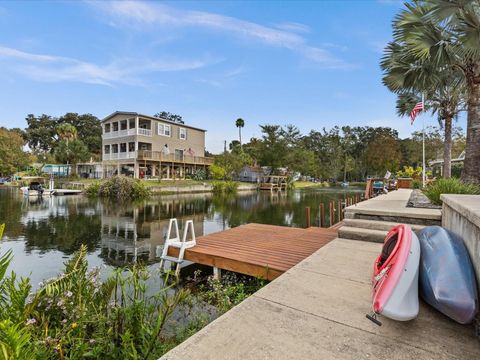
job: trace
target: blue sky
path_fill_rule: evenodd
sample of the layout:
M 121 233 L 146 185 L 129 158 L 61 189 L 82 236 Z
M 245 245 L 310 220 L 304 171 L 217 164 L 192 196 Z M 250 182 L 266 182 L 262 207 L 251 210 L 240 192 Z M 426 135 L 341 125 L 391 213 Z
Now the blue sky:
M 304 132 L 336 125 L 389 126 L 398 130 L 401 136 L 408 136 L 412 130 L 420 129 L 420 122 L 412 128 L 406 118 L 400 119 L 395 114 L 395 97 L 382 86 L 379 65 L 382 49 L 391 37 L 391 21 L 401 6 L 401 2 L 391 0 L 369 1 L 288 1 L 136 2 L 67 1 L 63 2 L 0 2 L 0 126 L 22 127 L 26 125 L 24 118 L 29 113 L 59 116 L 66 112 L 91 113 L 101 118 L 116 110 L 136 111 L 150 115 L 163 110 L 182 115 L 188 124 L 207 129 L 207 149 L 215 152 L 223 149 L 223 140 L 230 141 L 238 136 L 234 121 L 240 116 L 245 120 L 244 139 L 260 135 L 259 124 L 295 124 Z

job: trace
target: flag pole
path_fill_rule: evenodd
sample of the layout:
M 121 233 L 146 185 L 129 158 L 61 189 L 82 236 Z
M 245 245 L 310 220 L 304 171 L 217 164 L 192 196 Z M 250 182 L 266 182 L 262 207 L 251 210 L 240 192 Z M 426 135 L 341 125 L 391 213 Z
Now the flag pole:
M 426 173 L 425 154 L 425 116 L 422 116 L 423 129 L 422 130 L 422 158 L 423 162 L 422 177 L 422 183 L 424 189 L 426 182 Z M 424 101 L 424 94 L 422 91 L 422 111 L 424 111 L 425 104 Z

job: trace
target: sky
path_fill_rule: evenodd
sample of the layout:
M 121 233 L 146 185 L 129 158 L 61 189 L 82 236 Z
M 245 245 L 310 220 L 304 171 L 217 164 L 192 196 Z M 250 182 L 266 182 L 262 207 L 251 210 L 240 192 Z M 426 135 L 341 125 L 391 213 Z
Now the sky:
M 398 130 L 401 137 L 408 137 L 412 131 L 421 129 L 421 120 L 411 127 L 408 118 L 399 118 L 395 113 L 395 97 L 382 84 L 379 63 L 384 46 L 391 40 L 391 21 L 403 4 L 396 0 L 338 1 L 201 1 L 147 2 L 70 1 L 60 2 L 8 1 L 0 3 L 0 126 L 25 128 L 27 114 L 60 116 L 66 112 L 89 113 L 102 118 L 115 111 L 132 111 L 152 115 L 162 110 L 181 115 L 188 125 L 207 129 L 206 146 L 210 152 L 222 151 L 224 139 L 227 143 L 239 137 L 234 121 L 240 117 L 246 121 L 241 138 L 261 137 L 260 124 L 297 125 L 303 133 L 335 126 L 388 126 Z M 425 116 L 427 124 L 436 125 L 436 119 Z

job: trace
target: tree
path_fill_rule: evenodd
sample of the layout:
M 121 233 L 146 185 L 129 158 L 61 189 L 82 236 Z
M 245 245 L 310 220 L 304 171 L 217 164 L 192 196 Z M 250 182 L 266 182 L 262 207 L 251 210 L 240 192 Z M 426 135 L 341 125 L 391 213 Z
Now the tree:
M 9 130 L 5 128 L 0 128 L 0 175 L 4 176 L 13 174 L 13 173 L 26 167 L 30 161 L 27 153 L 23 151 L 23 147 L 26 141 L 14 130 Z
M 157 113 L 153 116 L 155 117 L 171 121 L 176 123 L 180 123 L 183 124 L 184 122 L 182 116 L 168 112 L 164 111 L 162 111 Z
M 55 148 L 55 157 L 58 162 L 72 165 L 72 173 L 75 174 L 76 170 L 76 164 L 82 161 L 86 161 L 89 159 L 90 155 L 87 148 L 81 140 L 75 139 L 69 141 L 65 140 L 61 140 Z
M 371 170 L 375 171 L 379 175 L 383 175 L 387 170 L 393 172 L 399 169 L 401 157 L 400 145 L 396 138 L 388 135 L 383 135 L 376 138 L 369 143 L 367 150 L 367 162 Z
M 76 128 L 77 132 L 77 137 L 81 139 L 83 143 L 87 146 L 89 152 L 98 156 L 101 154 L 102 142 L 102 132 L 101 123 L 99 119 L 95 116 L 90 114 L 67 113 L 59 118 L 58 117 L 57 123 L 60 124 L 67 123 L 72 125 Z
M 77 137 L 77 129 L 72 125 L 68 123 L 64 123 L 57 126 L 57 132 L 61 140 L 65 140 L 67 144 L 71 141 L 75 140 Z
M 81 161 L 85 161 L 89 158 L 89 154 L 88 149 L 85 145 L 81 140 L 77 139 L 77 129 L 72 125 L 68 123 L 63 123 L 57 126 L 57 131 L 60 138 L 61 139 L 58 143 L 55 148 L 55 156 L 57 160 L 62 163 L 72 164 L 73 171 L 72 172 L 74 175 L 76 172 L 76 164 Z
M 239 138 L 240 146 L 242 146 L 241 129 L 244 127 L 245 123 L 243 119 L 242 118 L 238 118 L 235 123 L 235 124 L 239 131 Z
M 262 165 L 270 166 L 273 173 L 279 167 L 284 166 L 284 159 L 286 152 L 286 143 L 282 135 L 282 128 L 278 125 L 260 125 L 261 130 L 263 134 L 260 149 L 261 149 L 260 156 L 260 161 Z
M 462 180 L 474 183 L 480 183 L 480 130 L 480 71 L 480 2 L 455 0 L 450 1 L 440 0 L 431 0 L 427 2 L 421 1 L 406 5 L 406 9 L 401 12 L 395 24 L 394 35 L 395 41 L 405 43 L 412 54 L 419 59 L 429 59 L 440 69 L 450 66 L 460 70 L 465 80 L 467 91 L 467 126 L 466 149 Z
M 413 56 L 406 42 L 391 42 L 386 48 L 381 64 L 384 73 L 383 82 L 389 89 L 397 94 L 397 113 L 401 116 L 408 116 L 413 108 L 421 99 L 420 93 L 425 94 L 425 110 L 438 114 L 438 123 L 443 123 L 445 135 L 444 149 L 443 153 L 444 165 L 443 175 L 448 179 L 451 175 L 452 122 L 464 107 L 465 82 L 459 70 L 450 66 L 439 67 L 435 62 L 428 58 L 424 59 L 418 59 Z
M 43 114 L 43 115 L 37 117 L 32 114 L 28 114 L 26 118 L 27 125 L 25 138 L 30 149 L 36 151 L 53 153 L 53 149 L 57 134 L 56 129 L 57 124 L 56 119 L 48 115 Z

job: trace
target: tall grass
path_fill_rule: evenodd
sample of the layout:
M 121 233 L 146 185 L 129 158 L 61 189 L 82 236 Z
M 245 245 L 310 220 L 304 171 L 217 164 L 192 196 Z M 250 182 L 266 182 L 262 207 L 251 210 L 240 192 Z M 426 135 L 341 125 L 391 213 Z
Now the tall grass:
M 432 184 L 428 185 L 424 192 L 427 197 L 435 204 L 439 205 L 443 204 L 440 198 L 441 194 L 467 194 L 480 195 L 480 186 L 471 184 L 466 184 L 455 178 L 451 178 L 449 179 L 439 179 Z

